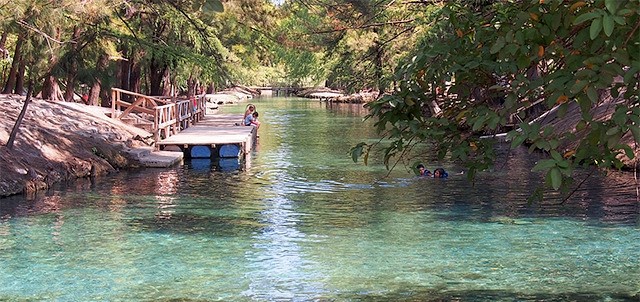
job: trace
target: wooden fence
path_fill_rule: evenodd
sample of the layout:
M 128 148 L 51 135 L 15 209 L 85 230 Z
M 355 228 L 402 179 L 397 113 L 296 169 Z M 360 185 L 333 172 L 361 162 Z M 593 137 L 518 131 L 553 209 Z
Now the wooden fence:
M 117 88 L 112 88 L 112 95 L 111 106 L 112 108 L 111 117 L 139 127 L 151 132 L 156 143 L 162 139 L 167 138 L 196 123 L 204 118 L 205 112 L 205 100 L 203 96 L 197 96 L 191 99 L 179 99 L 172 97 L 154 97 L 132 92 Z M 127 98 L 133 100 L 132 102 L 123 101 L 123 96 L 128 96 Z

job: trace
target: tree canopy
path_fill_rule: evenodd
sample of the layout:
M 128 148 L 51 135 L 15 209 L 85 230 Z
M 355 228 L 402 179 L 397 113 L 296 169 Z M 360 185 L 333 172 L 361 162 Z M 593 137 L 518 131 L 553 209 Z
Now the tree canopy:
M 408 153 L 414 147 L 426 142 L 436 144 L 439 158 L 449 157 L 466 163 L 472 178 L 477 171 L 489 168 L 494 160 L 494 141 L 485 137 L 509 131 L 507 137 L 514 149 L 527 141 L 531 151 L 540 150 L 549 155 L 549 159 L 540 161 L 534 169 L 547 171 L 547 183 L 555 189 L 567 188 L 574 170 L 582 165 L 621 168 L 623 158 L 634 159 L 640 137 L 640 108 L 638 97 L 640 70 L 639 1 L 609 0 L 584 1 L 540 0 L 515 1 L 445 1 L 432 16 L 433 26 L 422 36 L 419 44 L 397 69 L 395 75 L 399 84 L 395 92 L 368 105 L 379 132 L 393 141 L 384 154 L 386 162 Z M 573 119 L 569 125 L 543 122 L 551 116 L 560 119 Z M 353 149 L 354 157 L 366 152 L 371 145 L 361 144 Z

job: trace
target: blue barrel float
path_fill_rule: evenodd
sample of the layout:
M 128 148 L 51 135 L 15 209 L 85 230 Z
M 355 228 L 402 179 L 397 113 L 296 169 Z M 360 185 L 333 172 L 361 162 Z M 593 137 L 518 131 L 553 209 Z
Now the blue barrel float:
M 220 159 L 221 158 L 238 158 L 240 154 L 240 148 L 238 145 L 234 144 L 227 144 L 220 146 L 218 151 Z
M 224 172 L 230 172 L 235 171 L 240 169 L 240 162 L 238 157 L 232 158 L 231 157 L 227 158 L 222 158 L 222 157 L 218 159 L 217 166 L 218 170 Z
M 197 172 L 208 172 L 211 170 L 212 164 L 212 159 L 210 158 L 193 158 L 189 161 L 191 169 Z
M 210 158 L 211 156 L 211 149 L 207 146 L 193 146 L 192 148 L 191 146 L 190 154 L 191 158 Z

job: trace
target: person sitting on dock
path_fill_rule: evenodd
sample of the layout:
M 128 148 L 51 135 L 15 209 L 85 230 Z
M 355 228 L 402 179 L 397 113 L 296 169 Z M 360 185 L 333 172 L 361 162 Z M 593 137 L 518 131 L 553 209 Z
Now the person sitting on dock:
M 254 111 L 251 115 L 247 115 L 245 118 L 244 123 L 245 126 L 250 126 L 252 125 L 256 127 L 256 129 L 258 129 L 260 125 L 260 121 L 259 123 L 258 118 L 259 115 L 257 111 Z
M 255 105 L 253 104 L 248 104 L 246 108 L 243 118 L 244 121 L 248 115 L 252 115 L 255 110 Z

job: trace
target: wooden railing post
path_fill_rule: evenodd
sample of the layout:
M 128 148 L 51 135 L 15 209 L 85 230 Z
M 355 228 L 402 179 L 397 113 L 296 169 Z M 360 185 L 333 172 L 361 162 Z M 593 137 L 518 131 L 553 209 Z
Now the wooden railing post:
M 174 102 L 173 111 L 174 111 L 177 118 L 175 123 L 173 126 L 173 131 L 177 131 L 174 129 L 180 129 L 182 116 L 182 112 L 180 112 L 180 103 L 174 100 Z M 176 133 L 178 132 L 173 132 Z
M 119 93 L 121 92 L 114 90 L 112 90 L 111 103 L 112 112 L 111 114 L 111 118 L 116 118 L 116 104 L 118 103 L 119 99 Z
M 158 111 L 160 110 L 159 108 L 155 108 L 154 113 L 154 121 L 153 130 L 154 142 L 158 142 L 160 139 L 160 131 L 159 127 L 158 127 L 160 123 L 159 122 L 160 115 Z M 157 144 L 156 143 L 156 148 L 158 148 Z

